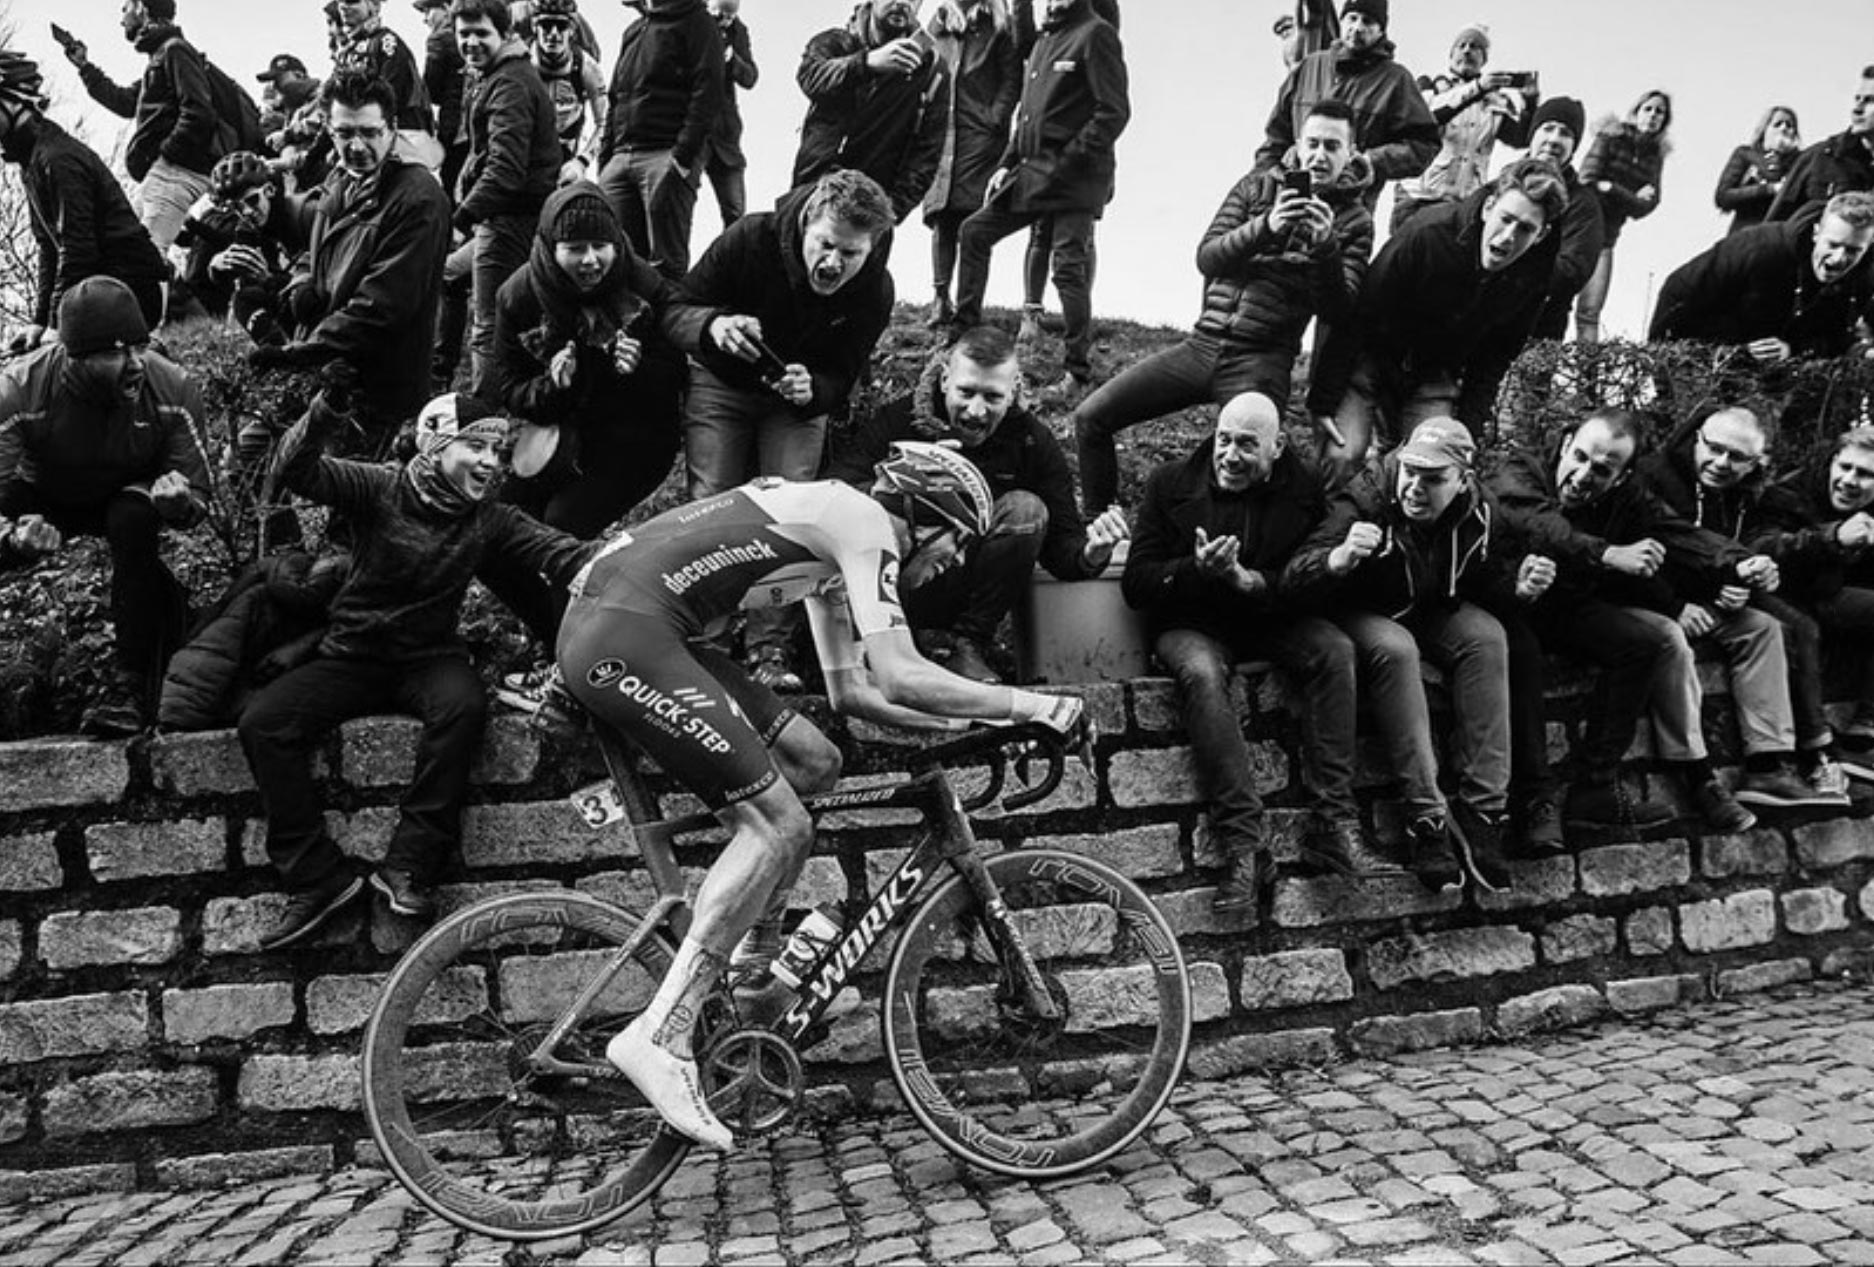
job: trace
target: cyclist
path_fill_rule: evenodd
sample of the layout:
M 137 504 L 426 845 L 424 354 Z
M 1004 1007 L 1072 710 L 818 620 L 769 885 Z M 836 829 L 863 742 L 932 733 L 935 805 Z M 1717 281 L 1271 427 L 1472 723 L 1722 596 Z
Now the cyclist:
M 993 496 L 981 474 L 953 449 L 906 440 L 879 463 L 870 496 L 836 480 L 795 484 L 767 478 L 667 512 L 614 538 L 577 577 L 558 641 L 558 665 L 567 688 L 587 709 L 640 745 L 660 766 L 714 808 L 733 835 L 696 895 L 691 926 L 648 1008 L 608 1044 L 607 1056 L 673 1128 L 706 1146 L 727 1152 L 732 1136 L 705 1103 L 694 1057 L 693 1031 L 701 1006 L 741 939 L 789 890 L 810 851 L 813 825 L 798 795 L 832 786 L 842 761 L 832 741 L 704 639 L 740 610 L 804 603 L 834 710 L 899 726 L 939 729 L 1038 720 L 1067 735 L 1083 714 L 1080 700 L 975 682 L 947 672 L 918 654 L 898 598 L 900 576 L 910 586 L 953 565 L 989 525 Z

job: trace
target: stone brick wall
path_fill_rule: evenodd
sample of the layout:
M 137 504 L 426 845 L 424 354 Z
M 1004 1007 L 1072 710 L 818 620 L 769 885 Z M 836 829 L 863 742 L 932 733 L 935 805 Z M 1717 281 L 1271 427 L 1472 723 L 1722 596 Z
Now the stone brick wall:
M 372 1156 L 358 1108 L 358 1043 L 377 988 L 414 930 L 363 903 L 302 950 L 262 956 L 254 939 L 282 905 L 261 846 L 259 802 L 232 732 L 118 743 L 50 742 L 0 745 L 0 1195 L 198 1182 L 338 1165 Z M 1142 882 L 1178 929 L 1192 966 L 1199 1022 L 1190 1068 L 1206 1078 L 1254 1067 L 1477 1041 L 1822 975 L 1865 971 L 1874 961 L 1874 830 L 1862 813 L 1774 823 L 1736 837 L 1673 837 L 1640 844 L 1582 842 L 1574 856 L 1518 868 L 1512 892 L 1430 896 L 1408 879 L 1356 883 L 1284 869 L 1260 928 L 1218 923 L 1209 911 L 1216 866 L 1169 682 L 1143 679 L 1085 690 L 1103 734 L 1095 773 L 1074 772 L 1047 801 L 1019 815 L 987 814 L 978 831 L 993 846 L 1048 845 L 1096 856 Z M 614 837 L 588 832 L 563 797 L 597 773 L 592 755 L 547 745 L 514 718 L 498 718 L 478 759 L 460 880 L 444 889 L 448 909 L 513 888 L 565 885 L 639 905 L 650 885 Z M 320 756 L 335 836 L 358 857 L 380 858 L 410 761 L 414 723 L 377 718 L 347 726 Z M 904 812 L 829 813 L 795 900 L 804 908 L 882 880 L 910 841 Z M 1305 817 L 1295 779 L 1295 722 L 1274 682 L 1254 674 L 1240 683 L 1279 860 L 1291 864 Z M 892 1102 L 867 1008 L 810 1054 L 818 1104 L 836 1109 Z M 877 778 L 892 762 L 885 737 L 855 726 L 851 778 Z M 1372 753 L 1364 753 L 1361 781 L 1382 834 L 1397 830 Z M 1565 748 L 1580 692 L 1564 683 L 1550 701 L 1555 749 Z M 1730 729 L 1721 695 L 1707 717 L 1721 750 Z M 718 847 L 707 841 L 679 855 L 694 876 Z M 696 808 L 687 796 L 668 794 L 666 813 Z

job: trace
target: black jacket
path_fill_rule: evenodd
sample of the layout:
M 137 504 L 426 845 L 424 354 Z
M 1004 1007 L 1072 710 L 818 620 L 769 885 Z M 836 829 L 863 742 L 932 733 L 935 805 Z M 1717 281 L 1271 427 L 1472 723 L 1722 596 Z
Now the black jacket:
M 1130 120 L 1128 72 L 1118 32 L 1083 2 L 1057 26 L 1044 26 L 1027 57 L 1023 85 L 1008 144 L 998 165 L 1013 172 L 998 205 L 1018 214 L 1056 211 L 1089 212 L 1101 210 L 1113 197 L 1116 166 L 1115 145 Z
M 1455 415 L 1475 431 L 1489 417 L 1502 378 L 1527 341 L 1547 295 L 1561 236 L 1551 231 L 1504 270 L 1486 273 L 1481 264 L 1482 209 L 1490 191 L 1486 186 L 1464 200 L 1421 210 L 1380 250 L 1364 280 L 1353 319 L 1334 328 L 1310 388 L 1307 408 L 1316 415 L 1332 415 L 1339 406 L 1354 368 L 1364 353 L 1376 364 L 1383 407 L 1393 410 L 1417 382 L 1445 375 L 1459 386 Z
M 693 172 L 715 127 L 724 100 L 724 52 L 720 30 L 701 0 L 653 0 L 648 11 L 624 32 L 609 91 L 609 111 L 598 157 L 601 165 L 614 154 L 630 150 L 672 150 L 676 161 Z
M 1824 449 L 1815 459 L 1764 489 L 1757 528 L 1749 542 L 1751 550 L 1775 558 L 1782 579 L 1778 593 L 1797 602 L 1830 599 L 1848 585 L 1874 589 L 1874 550 L 1843 548 L 1836 533 L 1848 516 L 1833 507 L 1827 484 L 1833 455 Z
M 463 128 L 463 111 L 467 70 L 452 29 L 446 27 L 428 34 L 421 82 L 436 111 L 435 129 L 439 141 L 447 148 L 466 143 Z
M 1594 272 L 1605 243 L 1605 231 L 1600 203 L 1595 192 L 1583 184 L 1573 165 L 1564 165 L 1562 172 L 1569 199 L 1567 209 L 1560 227 L 1558 248 L 1548 287 L 1548 296 L 1533 331 L 1537 337 L 1560 340 L 1565 337 L 1574 301 Z
M 1793 167 L 1796 155 L 1765 150 L 1755 145 L 1746 144 L 1735 147 L 1721 172 L 1714 193 L 1714 203 L 1718 209 L 1732 213 L 1729 231 L 1733 233 L 1763 222 L 1777 194 L 1776 182 L 1786 178 Z
M 207 175 L 222 154 L 217 119 L 203 57 L 174 24 L 150 22 L 137 36 L 133 46 L 149 58 L 137 88 L 115 84 L 96 64 L 88 63 L 78 72 L 92 98 L 118 116 L 136 120 L 124 152 L 125 167 L 132 179 L 142 181 L 159 157 L 189 171 Z
M 791 178 L 796 188 L 838 168 L 855 169 L 875 179 L 890 197 L 895 220 L 901 222 L 920 203 L 936 172 L 944 146 L 950 81 L 949 69 L 933 50 L 926 49 L 919 67 L 909 75 L 874 73 L 865 63 L 871 49 L 863 34 L 870 8 L 862 5 L 848 27 L 823 31 L 807 43 L 797 74 L 797 82 L 810 101 Z
M 20 164 L 31 231 L 38 250 L 39 264 L 31 313 L 31 323 L 50 328 L 65 290 L 91 276 L 113 276 L 129 284 L 159 283 L 168 277 L 168 268 L 118 182 L 97 154 L 50 119 L 40 116 L 14 127 L 0 142 L 6 160 Z
M 563 159 L 553 101 L 525 46 L 516 39 L 501 50 L 468 91 L 465 113 L 469 155 L 459 176 L 454 221 L 463 229 L 500 215 L 536 216 L 555 187 Z
M 773 211 L 748 214 L 714 240 L 680 285 L 695 305 L 680 321 L 679 342 L 728 385 L 766 394 L 758 367 L 719 350 L 705 333 L 710 319 L 729 312 L 759 317 L 766 344 L 785 362 L 802 364 L 812 373 L 814 397 L 798 410 L 802 417 L 817 416 L 842 407 L 866 365 L 878 339 L 889 323 L 895 291 L 887 267 L 892 239 L 887 229 L 861 271 L 832 296 L 820 297 L 811 289 L 803 256 L 803 207 L 812 190 L 803 188 L 783 197 Z
M 1823 202 L 1840 192 L 1874 190 L 1874 149 L 1867 140 L 1847 130 L 1803 150 L 1796 160 L 1781 190 L 1765 215 L 1768 222 L 1790 219 L 1812 203 Z
M 988 180 L 1005 149 L 1009 126 L 1023 83 L 1023 60 L 1014 23 L 1002 30 L 995 29 L 989 4 L 972 9 L 964 29 L 951 31 L 934 16 L 927 28 L 951 74 L 944 149 L 924 200 L 923 211 L 927 221 L 940 215 L 966 216 L 981 208 Z
M 1328 98 L 1346 103 L 1353 113 L 1355 147 L 1371 161 L 1373 180 L 1366 193 L 1369 207 L 1386 181 L 1413 177 L 1424 171 L 1441 149 L 1442 136 L 1413 74 L 1394 60 L 1395 46 L 1384 38 L 1367 49 L 1355 51 L 1338 41 L 1320 52 L 1304 57 L 1285 78 L 1265 126 L 1265 137 L 1255 156 L 1254 168 L 1267 171 L 1280 165 L 1298 136 L 1310 108 Z
M 1076 501 L 1073 476 L 1059 441 L 1045 423 L 1018 405 L 1011 408 L 993 433 L 977 447 L 961 450 L 982 473 L 996 497 L 1023 490 L 1040 498 L 1047 509 L 1047 523 L 1038 561 L 1052 575 L 1063 580 L 1080 580 L 1096 574 L 1085 567 L 1086 529 Z M 941 360 L 934 360 L 911 393 L 881 406 L 830 454 L 828 476 L 869 490 L 876 464 L 887 457 L 891 443 L 901 440 L 933 440 L 951 437 L 938 385 Z
M 1811 261 L 1815 233 L 1824 205 L 1812 204 L 1794 219 L 1758 225 L 1729 235 L 1670 273 L 1661 290 L 1648 337 L 1653 340 L 1688 339 L 1739 346 L 1761 338 L 1782 338 L 1798 358 L 1829 358 L 1845 354 L 1854 343 L 1857 320 L 1874 321 L 1874 260 L 1865 256 L 1845 278 L 1826 286 L 1816 278 Z
M 709 136 L 709 155 L 712 162 L 731 169 L 745 168 L 748 163 L 741 144 L 744 126 L 738 102 L 738 90 L 754 89 L 759 79 L 759 68 L 752 54 L 752 45 L 747 25 L 737 17 L 718 28 L 724 36 L 726 57 L 722 104 L 714 127 Z
M 1291 448 L 1277 458 L 1266 481 L 1241 493 L 1224 492 L 1212 477 L 1214 442 L 1207 437 L 1184 459 L 1160 464 L 1147 477 L 1123 576 L 1123 592 L 1129 605 L 1143 612 L 1153 636 L 1169 628 L 1194 628 L 1226 642 L 1237 642 L 1284 613 L 1277 586 L 1284 568 L 1326 513 L 1326 497 L 1320 475 Z M 1193 557 L 1199 528 L 1212 538 L 1233 535 L 1239 539 L 1238 563 L 1267 577 L 1270 588 L 1253 595 L 1243 595 L 1225 582 L 1201 574 Z

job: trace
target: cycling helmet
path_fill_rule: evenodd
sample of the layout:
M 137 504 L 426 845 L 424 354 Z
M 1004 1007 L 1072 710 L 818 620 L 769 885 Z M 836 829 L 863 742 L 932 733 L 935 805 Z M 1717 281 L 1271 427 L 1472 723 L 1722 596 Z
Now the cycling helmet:
M 272 170 L 263 158 L 251 151 L 237 151 L 224 156 L 214 166 L 210 175 L 210 194 L 218 200 L 235 199 L 250 189 L 270 185 L 273 177 Z
M 28 57 L 13 50 L 0 50 L 0 105 L 23 105 L 35 110 L 42 110 L 46 103 L 43 78 L 36 64 Z
M 896 509 L 915 531 L 920 524 L 938 522 L 956 529 L 964 545 L 986 534 L 991 520 L 994 497 L 984 477 L 972 463 L 950 446 L 918 441 L 899 441 L 892 444 L 889 455 L 874 468 L 882 489 L 875 493 L 888 508 Z

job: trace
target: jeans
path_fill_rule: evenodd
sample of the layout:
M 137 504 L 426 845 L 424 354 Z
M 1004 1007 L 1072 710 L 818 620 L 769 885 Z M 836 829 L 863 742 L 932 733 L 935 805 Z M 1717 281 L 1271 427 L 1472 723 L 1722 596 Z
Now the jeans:
M 1657 754 L 1667 762 L 1701 761 L 1708 755 L 1702 732 L 1702 695 L 1691 648 L 1676 620 L 1646 609 L 1618 605 L 1591 598 L 1586 600 L 1538 604 L 1536 624 L 1545 646 L 1600 668 L 1602 674 L 1591 699 L 1581 741 L 1574 754 L 1577 775 L 1602 781 L 1617 769 L 1641 717 L 1651 715 Z
M 1752 606 L 1771 616 L 1780 624 L 1786 658 L 1786 678 L 1796 747 L 1806 751 L 1820 750 L 1829 746 L 1834 738 L 1826 712 L 1824 699 L 1821 626 L 1816 617 L 1777 595 L 1757 594 L 1752 597 Z
M 1345 447 L 1323 443 L 1324 468 L 1335 482 L 1343 483 L 1369 458 L 1368 450 L 1377 440 L 1381 453 L 1402 441 L 1419 423 L 1429 418 L 1452 415 L 1458 395 L 1458 384 L 1442 376 L 1414 382 L 1404 397 L 1397 400 L 1383 399 L 1379 369 L 1369 358 L 1361 357 L 1333 419 L 1346 443 Z
M 1815 604 L 1816 614 L 1826 635 L 1845 644 L 1858 660 L 1856 678 L 1856 717 L 1860 719 L 1874 718 L 1874 651 L 1869 650 L 1868 635 L 1874 635 L 1874 589 L 1848 586 Z
M 827 422 L 825 415 L 805 418 L 778 396 L 767 390 L 749 391 L 725 384 L 702 365 L 693 362 L 683 430 L 691 500 L 714 496 L 759 476 L 775 476 L 795 482 L 817 478 L 823 459 Z M 762 608 L 749 612 L 746 639 L 749 650 L 787 643 L 799 623 L 799 608 L 784 608 Z
M 1486 608 L 1501 624 L 1506 642 L 1509 689 L 1511 740 L 1510 786 L 1513 800 L 1522 805 L 1535 797 L 1552 795 L 1556 789 L 1547 756 L 1546 705 L 1547 669 L 1542 648 L 1525 605 L 1515 602 Z
M 931 240 L 933 290 L 935 295 L 947 300 L 951 293 L 951 288 L 958 262 L 960 228 L 968 213 L 945 211 L 929 216 L 927 222 Z
M 502 214 L 477 223 L 473 233 L 474 251 L 472 269 L 472 325 L 469 339 L 472 371 L 471 392 L 484 396 L 494 355 L 496 298 L 500 287 L 527 261 L 538 222 L 538 214 Z
M 689 268 L 691 230 L 701 172 L 693 171 L 687 179 L 677 174 L 671 149 L 653 150 L 627 150 L 613 154 L 602 167 L 597 182 L 616 213 L 622 229 L 635 251 L 671 280 L 680 280 Z
M 962 563 L 930 578 L 919 589 L 900 591 L 908 620 L 915 630 L 945 629 L 987 645 L 1002 621 L 1028 587 L 1047 530 L 1048 512 L 1040 497 L 1018 489 L 996 499 L 989 531 L 970 550 Z
M 1576 298 L 1575 311 L 1576 340 L 1583 343 L 1594 343 L 1599 341 L 1602 310 L 1611 287 L 1615 247 L 1609 245 L 1601 251 L 1592 274 Z
M 1197 629 L 1169 628 L 1158 635 L 1153 650 L 1176 681 L 1200 782 L 1209 805 L 1213 833 L 1227 853 L 1263 845 L 1262 804 L 1252 774 L 1249 750 L 1231 691 L 1233 666 L 1247 659 L 1268 659 L 1289 678 L 1300 697 L 1303 779 L 1321 816 L 1329 820 L 1356 819 L 1358 811 L 1352 791 L 1357 700 L 1354 644 L 1348 636 L 1327 620 L 1308 618 L 1273 625 L 1228 642 Z
M 453 385 L 469 324 L 475 246 L 472 238 L 447 255 L 442 275 L 436 337 L 431 359 L 431 376 L 438 391 L 448 391 Z
M 1092 319 L 1091 292 L 1091 255 L 1096 219 L 1093 212 L 1058 212 L 1053 214 L 1052 263 L 1054 284 L 1061 298 L 1065 322 L 1065 369 L 1083 379 L 1091 377 Z M 994 245 L 1008 236 L 1033 224 L 1041 214 L 1008 212 L 992 206 L 971 214 L 959 231 L 957 326 L 966 329 L 980 323 Z
M 1135 424 L 1199 404 L 1224 404 L 1242 392 L 1259 392 L 1272 398 L 1280 409 L 1287 403 L 1293 354 L 1282 350 L 1259 350 L 1225 342 L 1211 334 L 1197 333 L 1132 365 L 1089 395 L 1073 412 L 1085 511 L 1090 518 L 1117 502 L 1119 478 L 1114 436 Z
M 317 658 L 273 680 L 252 697 L 238 721 L 238 734 L 266 808 L 268 854 L 290 892 L 315 888 L 345 864 L 342 853 L 324 829 L 323 806 L 311 768 L 312 751 L 343 721 L 387 710 L 415 716 L 423 723 L 412 777 L 403 797 L 384 865 L 411 872 L 421 883 L 433 883 L 459 847 L 462 810 L 468 789 L 470 763 L 482 734 L 487 709 L 480 680 L 467 658 L 445 654 L 416 664 Z
M 1440 666 L 1446 672 L 1454 717 L 1450 741 L 1460 800 L 1481 813 L 1496 817 L 1507 808 L 1511 742 L 1507 647 L 1500 622 L 1480 608 L 1465 602 L 1453 609 L 1420 614 L 1410 627 L 1375 613 L 1349 613 L 1335 619 L 1355 645 L 1361 685 L 1393 771 L 1398 775 L 1409 814 L 1414 818 L 1443 815 L 1447 803 L 1437 784 L 1437 761 L 1421 668 L 1421 656 Z
M 730 227 L 746 213 L 746 168 L 739 166 L 728 166 L 712 156 L 707 165 L 706 173 L 718 205 L 724 230 Z
M 191 207 L 210 190 L 209 174 L 184 168 L 164 158 L 157 158 L 138 187 L 138 214 L 159 252 L 166 255 L 177 239 Z
M 1707 636 L 1724 652 L 1744 752 L 1748 755 L 1794 752 L 1796 737 L 1782 624 L 1773 616 L 1750 606 L 1737 611 L 1720 615 L 1717 627 Z

